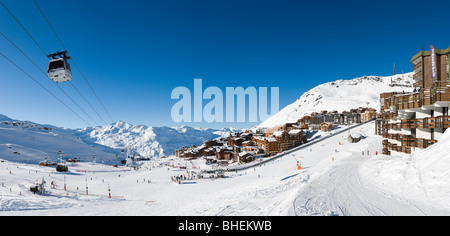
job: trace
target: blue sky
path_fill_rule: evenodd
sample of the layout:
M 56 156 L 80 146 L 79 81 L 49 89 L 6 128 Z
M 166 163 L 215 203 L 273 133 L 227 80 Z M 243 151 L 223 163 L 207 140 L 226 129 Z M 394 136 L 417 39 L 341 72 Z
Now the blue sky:
M 135 124 L 143 124 L 153 126 L 168 126 L 183 125 L 218 128 L 231 126 L 241 128 L 253 126 L 257 123 L 174 123 L 171 118 L 171 108 L 177 101 L 170 99 L 171 91 L 178 86 L 188 87 L 193 91 L 194 78 L 203 78 L 203 87 L 216 86 L 225 91 L 225 87 L 280 87 L 280 109 L 293 102 L 305 92 L 319 84 L 340 79 L 350 79 L 367 75 L 392 75 L 394 62 L 398 71 L 411 72 L 410 58 L 424 48 L 428 51 L 430 43 L 439 48 L 448 48 L 450 44 L 449 17 L 442 9 L 449 9 L 450 1 L 266 1 L 198 1 L 182 0 L 154 1 L 150 0 L 106 1 L 68 0 L 64 1 L 48 0 L 37 0 L 40 6 L 51 22 L 71 54 L 109 111 L 114 121 L 120 120 Z M 73 128 L 87 126 L 81 120 L 4 59 L 0 57 L 0 113 L 18 119 Z M 62 49 L 59 43 L 31 0 L 2 0 L 29 31 L 48 54 Z M 14 42 L 44 69 L 49 61 L 5 10 L 0 5 L 0 30 Z M 0 50 L 51 90 L 76 111 L 83 115 L 74 104 L 58 91 L 49 79 L 45 77 L 16 50 L 0 36 Z M 112 123 L 76 69 L 72 81 L 78 87 L 106 121 Z M 61 86 L 100 124 L 104 124 L 87 104 L 66 83 Z

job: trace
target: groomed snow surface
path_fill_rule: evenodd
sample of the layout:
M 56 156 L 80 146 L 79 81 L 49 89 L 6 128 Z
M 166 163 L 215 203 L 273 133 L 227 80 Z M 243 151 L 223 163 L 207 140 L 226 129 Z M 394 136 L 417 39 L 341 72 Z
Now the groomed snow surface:
M 168 164 L 188 167 L 183 169 L 159 165 L 165 161 L 144 162 L 142 168 L 137 171 L 124 167 L 115 167 L 89 162 L 83 162 L 69 166 L 70 172 L 65 174 L 56 172 L 54 168 L 7 161 L 0 162 L 0 215 L 184 215 L 276 215 L 450 215 L 450 158 L 448 150 L 450 139 L 448 131 L 443 141 L 426 150 L 403 156 L 388 156 L 380 155 L 382 138 L 374 135 L 374 123 L 369 123 L 350 131 L 360 133 L 365 137 L 359 143 L 351 144 L 347 142 L 347 134 L 338 135 L 287 155 L 258 167 L 232 173 L 227 172 L 224 179 L 201 179 L 185 180 L 180 184 L 171 181 L 172 176 L 187 175 L 187 171 L 199 171 L 199 169 L 212 169 L 201 160 L 191 161 L 176 160 Z M 47 194 L 41 195 L 31 193 L 28 188 L 44 178 L 47 183 Z M 49 186 L 52 181 L 56 182 L 56 188 Z M 107 197 L 109 185 L 112 198 Z M 64 191 L 64 177 L 66 181 L 67 191 Z M 297 162 L 301 164 L 301 171 L 297 167 Z M 86 182 L 88 187 L 88 195 L 86 195 Z

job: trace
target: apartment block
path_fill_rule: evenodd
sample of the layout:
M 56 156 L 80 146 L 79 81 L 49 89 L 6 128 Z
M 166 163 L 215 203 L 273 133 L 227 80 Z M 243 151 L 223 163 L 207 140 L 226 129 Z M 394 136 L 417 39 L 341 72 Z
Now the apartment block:
M 383 154 L 390 155 L 394 152 L 411 153 L 418 149 L 424 149 L 438 142 L 442 137 L 446 129 L 450 127 L 450 117 L 448 112 L 450 104 L 450 70 L 449 64 L 450 48 L 446 49 L 435 49 L 432 45 L 429 51 L 422 51 L 412 57 L 411 62 L 413 65 L 414 77 L 414 91 L 410 92 L 392 93 L 383 93 L 380 95 L 381 111 L 381 116 L 376 123 L 376 133 L 384 137 L 383 144 Z

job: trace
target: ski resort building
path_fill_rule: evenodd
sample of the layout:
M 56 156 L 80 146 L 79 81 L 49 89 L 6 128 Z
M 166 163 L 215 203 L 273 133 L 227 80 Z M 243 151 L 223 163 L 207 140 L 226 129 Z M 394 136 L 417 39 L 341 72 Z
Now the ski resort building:
M 337 127 L 338 125 L 333 123 L 327 122 L 325 122 L 321 124 L 321 131 L 325 132 L 329 132 L 333 129 Z
M 277 139 L 273 137 L 255 136 L 253 137 L 253 141 L 257 143 L 258 147 L 261 147 L 264 153 L 264 154 L 269 156 L 271 155 L 275 155 L 278 153 L 278 149 L 279 147 Z
M 376 123 L 376 129 L 378 134 L 383 136 L 383 154 L 389 155 L 393 152 L 411 153 L 418 149 L 424 149 L 438 142 L 442 137 L 446 129 L 450 127 L 450 118 L 449 114 L 450 98 L 450 68 L 449 64 L 450 48 L 441 50 L 431 46 L 431 51 L 422 51 L 415 55 L 411 60 L 413 67 L 414 77 L 414 92 L 390 93 L 383 93 L 380 95 L 381 111 L 381 117 Z
M 308 116 L 303 117 L 297 121 L 297 126 L 299 129 L 314 130 L 323 130 L 324 123 L 331 123 L 341 125 L 350 125 L 360 123 L 362 122 L 362 114 L 368 110 L 375 111 L 370 108 L 363 108 L 361 107 L 356 109 L 351 109 L 349 113 L 349 111 L 344 111 L 341 113 L 334 111 L 329 112 L 325 111 L 321 111 L 321 113 L 315 112 Z M 332 128 L 336 128 L 332 125 L 331 129 L 324 129 L 327 131 L 331 131 Z

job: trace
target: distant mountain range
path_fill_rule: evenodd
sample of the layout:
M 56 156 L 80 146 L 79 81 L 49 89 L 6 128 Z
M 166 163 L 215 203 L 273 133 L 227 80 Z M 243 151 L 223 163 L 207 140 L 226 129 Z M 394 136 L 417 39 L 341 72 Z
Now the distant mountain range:
M 186 126 L 172 127 L 150 127 L 143 125 L 132 125 L 128 123 L 120 121 L 110 125 L 91 128 L 78 129 L 74 130 L 47 125 L 38 124 L 28 121 L 21 121 L 15 120 L 0 114 L 0 158 L 11 160 L 23 161 L 33 163 L 38 163 L 46 158 L 55 161 L 59 158 L 58 151 L 63 151 L 66 157 L 72 157 L 77 156 L 84 161 L 92 161 L 95 154 L 99 159 L 108 162 L 123 158 L 122 149 L 130 149 L 143 157 L 152 158 L 173 154 L 175 150 L 185 146 L 200 145 L 205 141 L 225 136 L 238 131 L 232 128 L 227 128 L 218 130 L 202 128 L 194 128 Z
M 166 155 L 173 155 L 176 149 L 186 146 L 200 145 L 205 141 L 228 135 L 238 131 L 232 128 L 226 128 L 218 130 L 205 128 L 195 128 L 187 126 L 171 127 L 154 127 L 142 125 L 132 125 L 122 121 L 109 125 L 92 128 L 78 129 L 77 131 L 83 140 L 114 148 L 122 149 L 129 147 L 144 157 L 160 157 Z

